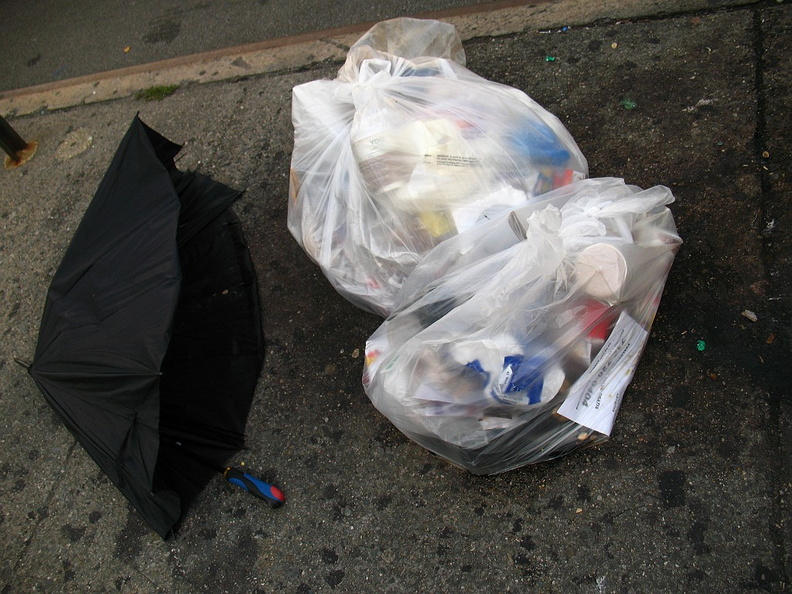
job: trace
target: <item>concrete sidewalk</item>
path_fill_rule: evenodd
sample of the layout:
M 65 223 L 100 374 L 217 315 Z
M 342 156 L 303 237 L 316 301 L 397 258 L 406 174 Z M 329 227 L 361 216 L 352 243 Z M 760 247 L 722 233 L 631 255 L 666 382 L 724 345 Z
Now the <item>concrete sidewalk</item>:
M 790 95 L 792 91 L 792 7 L 786 2 L 569 1 L 521 5 L 457 19 L 472 72 L 524 91 L 563 121 L 589 161 L 591 177 L 614 176 L 640 186 L 667 185 L 677 198 L 672 208 L 684 245 L 674 264 L 649 342 L 608 443 L 549 462 L 490 477 L 475 477 L 443 462 L 403 436 L 371 406 L 361 387 L 364 344 L 381 321 L 343 301 L 294 241 L 285 226 L 292 137 L 290 91 L 296 84 L 334 76 L 356 32 L 272 48 L 230 49 L 222 60 L 262 66 L 215 76 L 178 73 L 167 66 L 0 97 L 0 111 L 26 140 L 39 141 L 37 156 L 20 168 L 0 172 L 0 496 L 1 582 L 4 592 L 327 592 L 679 592 L 788 591 L 792 568 L 790 511 L 792 420 L 790 345 L 792 270 Z M 183 147 L 180 169 L 195 168 L 247 193 L 237 205 L 259 276 L 268 349 L 248 428 L 250 449 L 237 457 L 285 490 L 288 504 L 274 511 L 217 478 L 193 506 L 177 539 L 164 542 L 151 531 L 64 428 L 14 358 L 31 359 L 48 283 L 124 132 L 137 112 L 145 122 Z M 159 103 L 136 100 L 133 92 L 157 83 L 182 86 Z M 87 82 L 98 95 L 77 91 L 68 101 L 57 98 Z M 215 72 L 199 60 L 181 67 Z

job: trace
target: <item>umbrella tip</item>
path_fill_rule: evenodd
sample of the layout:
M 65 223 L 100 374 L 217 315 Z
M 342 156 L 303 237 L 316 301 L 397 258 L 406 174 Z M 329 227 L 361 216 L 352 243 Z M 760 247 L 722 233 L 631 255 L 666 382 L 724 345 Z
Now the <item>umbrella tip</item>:
M 14 357 L 14 361 L 21 366 L 27 370 L 31 367 L 31 363 L 25 361 L 17 357 Z

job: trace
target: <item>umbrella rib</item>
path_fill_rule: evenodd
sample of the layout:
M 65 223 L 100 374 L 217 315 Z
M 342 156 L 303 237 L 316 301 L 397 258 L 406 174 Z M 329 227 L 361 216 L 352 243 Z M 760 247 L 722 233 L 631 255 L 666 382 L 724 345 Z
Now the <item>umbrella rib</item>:
M 92 373 L 78 372 L 65 372 L 42 371 L 36 368 L 35 373 L 36 377 L 49 379 L 51 380 L 65 378 L 120 378 L 118 379 L 129 378 L 155 377 L 164 375 L 159 371 L 151 371 L 135 373 L 129 372 L 116 372 L 102 373 L 96 372 Z

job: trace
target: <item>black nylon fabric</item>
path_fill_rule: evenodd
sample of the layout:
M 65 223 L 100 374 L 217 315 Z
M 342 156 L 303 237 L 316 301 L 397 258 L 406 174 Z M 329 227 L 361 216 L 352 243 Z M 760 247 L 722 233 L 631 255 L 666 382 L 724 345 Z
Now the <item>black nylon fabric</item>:
M 47 295 L 34 360 L 28 370 L 50 405 L 106 474 L 161 536 L 166 537 L 180 523 L 191 501 L 226 460 L 244 445 L 244 430 L 264 353 L 255 273 L 239 222 L 230 207 L 241 193 L 199 174 L 179 172 L 172 161 L 180 148 L 135 118 L 121 143 L 58 268 Z

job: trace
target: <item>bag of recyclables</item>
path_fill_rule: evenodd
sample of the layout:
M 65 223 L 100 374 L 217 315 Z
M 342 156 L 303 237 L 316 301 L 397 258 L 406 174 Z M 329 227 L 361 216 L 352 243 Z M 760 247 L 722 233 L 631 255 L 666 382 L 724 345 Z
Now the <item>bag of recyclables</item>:
M 465 68 L 465 54 L 454 26 L 437 21 L 402 18 L 376 24 L 351 49 L 335 80 L 315 80 L 293 88 L 292 114 L 294 134 L 288 215 L 288 229 L 341 295 L 362 308 L 386 316 L 405 278 L 432 247 L 501 213 L 532 201 L 538 195 L 587 176 L 587 163 L 575 142 L 559 120 L 519 90 L 483 79 Z
M 681 243 L 668 204 L 674 200 L 669 188 L 658 186 L 644 191 L 614 178 L 582 180 L 544 195 L 540 201 L 514 210 L 445 241 L 426 256 L 403 285 L 390 316 L 367 341 L 364 386 L 373 404 L 403 433 L 431 451 L 475 474 L 490 474 L 557 457 L 579 447 L 604 441 L 609 435 L 624 392 L 632 378 L 647 338 L 673 258 Z

